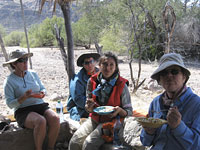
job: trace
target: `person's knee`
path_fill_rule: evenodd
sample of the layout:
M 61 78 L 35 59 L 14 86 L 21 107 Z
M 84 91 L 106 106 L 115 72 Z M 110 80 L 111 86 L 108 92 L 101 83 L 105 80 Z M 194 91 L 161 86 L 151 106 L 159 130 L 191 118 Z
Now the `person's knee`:
M 40 127 L 46 128 L 46 119 L 42 116 L 41 116 L 37 118 L 35 122 L 35 127 L 39 127 L 42 128 Z
M 86 138 L 84 142 L 83 143 L 82 150 L 85 150 L 92 149 L 93 146 L 91 145 L 93 145 L 91 139 L 90 138 Z
M 69 145 L 69 150 L 79 150 L 83 149 L 81 148 L 82 146 L 82 141 L 79 137 L 78 139 L 78 136 L 74 134 L 71 139 Z
M 54 125 L 59 125 L 60 123 L 60 121 L 59 116 L 55 115 L 54 115 L 50 117 L 48 122 L 49 126 Z

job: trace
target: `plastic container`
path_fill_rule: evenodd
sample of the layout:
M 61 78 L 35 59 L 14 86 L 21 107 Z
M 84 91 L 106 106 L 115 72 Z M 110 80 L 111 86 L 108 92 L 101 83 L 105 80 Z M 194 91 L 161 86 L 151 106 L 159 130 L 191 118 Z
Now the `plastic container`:
M 113 137 L 113 143 L 114 147 L 118 147 L 121 146 L 122 143 L 121 142 L 119 136 L 119 131 L 122 126 L 122 124 L 120 120 L 120 116 L 118 115 L 116 118 L 116 122 L 115 122 L 113 130 L 114 130 L 113 133 L 114 134 Z
M 56 106 L 56 111 L 59 116 L 60 120 L 60 123 L 64 122 L 64 117 L 63 110 L 63 106 L 60 100 L 58 100 Z

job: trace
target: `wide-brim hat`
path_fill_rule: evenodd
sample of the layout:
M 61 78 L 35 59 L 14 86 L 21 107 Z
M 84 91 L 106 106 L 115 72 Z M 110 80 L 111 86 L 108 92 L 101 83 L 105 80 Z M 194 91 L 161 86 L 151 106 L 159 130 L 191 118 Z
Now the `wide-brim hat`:
M 89 58 L 93 57 L 92 58 L 97 61 L 99 59 L 100 55 L 101 54 L 95 53 L 86 53 L 81 55 L 80 55 L 77 60 L 77 66 L 82 67 L 83 65 L 84 59 Z
M 167 68 L 171 66 L 176 65 L 182 68 L 184 71 L 187 77 L 187 81 L 190 75 L 190 72 L 185 66 L 182 58 L 180 54 L 174 53 L 167 53 L 169 54 L 164 54 L 161 58 L 159 64 L 159 66 L 154 72 L 151 76 L 151 78 L 157 80 L 158 82 L 159 78 L 159 73 Z
M 28 58 L 33 56 L 33 53 L 28 53 L 23 50 L 17 50 L 10 52 L 9 57 L 9 61 L 3 63 L 3 67 L 5 67 L 14 62 L 21 58 L 24 58 L 28 57 Z

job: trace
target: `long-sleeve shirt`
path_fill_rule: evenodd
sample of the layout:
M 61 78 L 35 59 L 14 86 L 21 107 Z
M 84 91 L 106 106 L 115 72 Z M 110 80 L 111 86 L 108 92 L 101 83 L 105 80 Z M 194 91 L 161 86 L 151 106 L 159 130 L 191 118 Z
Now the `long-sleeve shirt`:
M 122 106 L 123 109 L 127 111 L 127 116 L 131 116 L 132 114 L 132 109 L 133 109 L 132 107 L 130 94 L 128 88 L 126 84 L 125 85 L 123 89 L 122 93 L 120 97 L 121 102 Z M 88 99 L 92 98 L 92 88 L 90 79 L 88 80 L 87 89 L 87 97 Z
M 87 82 L 90 77 L 90 74 L 89 76 L 84 68 L 82 68 L 74 77 L 70 82 L 70 93 L 67 104 L 67 109 L 70 113 L 70 118 L 79 122 L 80 118 L 84 117 L 84 118 L 88 117 L 89 114 L 88 113 L 85 109 L 86 96 L 86 92 Z M 98 72 L 98 68 L 95 68 L 95 72 Z
M 156 130 L 155 134 L 151 135 L 150 135 L 143 130 L 140 136 L 141 142 L 142 142 L 144 146 L 152 146 L 151 150 L 199 150 L 200 148 L 200 97 L 193 93 L 191 89 L 192 88 L 188 88 L 185 93 L 184 93 L 177 99 L 175 101 L 174 105 L 177 106 L 182 116 L 182 118 L 181 122 L 178 126 L 177 128 L 173 129 L 170 128 L 168 124 L 165 124 Z M 152 110 L 158 111 L 159 112 L 164 107 L 162 103 L 162 94 L 160 95 L 154 99 L 150 105 L 149 113 L 150 117 L 166 119 L 167 112 L 153 113 L 152 114 Z
M 13 73 L 12 73 L 5 79 L 3 87 L 4 87 L 4 93 L 6 101 L 6 105 L 7 104 L 9 108 L 14 109 L 15 112 L 17 109 L 33 105 L 44 103 L 43 99 L 37 98 L 31 98 L 33 97 L 26 99 L 21 105 L 18 101 L 18 100 L 26 91 L 31 89 L 33 91 L 31 92 L 37 93 L 42 91 L 45 93 L 46 91 L 36 72 L 29 70 L 30 71 L 26 71 L 24 78 L 18 76 Z

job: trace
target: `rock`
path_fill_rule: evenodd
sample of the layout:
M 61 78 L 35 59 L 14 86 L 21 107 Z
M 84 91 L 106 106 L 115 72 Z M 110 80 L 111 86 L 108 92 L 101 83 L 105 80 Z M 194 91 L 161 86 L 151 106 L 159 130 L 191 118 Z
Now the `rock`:
M 62 99 L 63 99 L 63 97 L 58 95 L 57 93 L 53 93 L 50 98 L 51 101 L 56 101 Z
M 33 130 L 29 129 L 22 129 L 22 128 L 16 131 L 8 132 L 1 134 L 0 135 L 0 149 L 3 150 L 7 150 L 5 149 L 12 150 L 34 150 L 34 143 L 33 134 Z M 62 146 L 66 148 L 67 146 L 68 148 L 68 144 L 67 144 L 71 138 L 73 134 L 73 133 L 78 129 L 73 126 L 67 121 L 61 124 L 61 126 L 58 138 L 57 139 L 57 143 L 64 143 Z M 46 138 L 43 146 L 46 147 L 47 147 L 47 138 Z M 57 144 L 60 146 L 61 146 L 61 144 Z
M 140 135 L 142 128 L 142 127 L 135 119 L 135 117 L 128 117 L 126 118 L 125 118 L 124 122 L 124 126 L 123 137 L 125 141 L 125 143 L 126 143 L 131 146 L 133 150 L 145 150 L 145 148 L 142 144 L 140 140 Z

